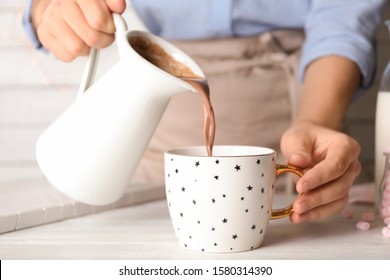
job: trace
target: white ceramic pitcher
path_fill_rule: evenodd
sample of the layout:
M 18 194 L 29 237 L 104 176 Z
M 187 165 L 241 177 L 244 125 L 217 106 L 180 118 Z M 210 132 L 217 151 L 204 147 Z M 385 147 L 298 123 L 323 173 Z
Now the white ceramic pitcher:
M 136 31 L 127 31 L 126 23 L 120 15 L 113 14 L 116 30 L 116 43 L 118 47 L 120 57 L 119 61 L 96 82 L 92 81 L 96 66 L 96 50 L 91 50 L 83 76 L 77 100 L 57 119 L 42 134 L 37 141 L 36 150 L 37 161 L 41 169 L 52 185 L 75 200 L 92 205 L 104 205 L 114 202 L 122 196 L 169 102 L 171 96 L 190 91 L 197 93 L 195 89 L 184 81 L 164 71 L 150 63 L 139 55 L 131 46 L 127 40 L 132 36 L 143 36 L 156 43 L 177 60 L 188 66 L 196 75 L 204 77 L 202 70 L 190 57 L 172 45 L 158 37 L 146 32 Z

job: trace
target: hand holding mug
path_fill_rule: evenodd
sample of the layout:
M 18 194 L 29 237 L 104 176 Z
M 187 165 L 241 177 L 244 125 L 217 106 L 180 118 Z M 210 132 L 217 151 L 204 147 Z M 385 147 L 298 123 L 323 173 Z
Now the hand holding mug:
M 291 216 L 292 223 L 302 223 L 322 219 L 337 214 L 344 208 L 348 201 L 348 193 L 355 179 L 360 174 L 361 166 L 359 160 L 360 148 L 359 144 L 352 138 L 345 134 L 310 122 L 302 122 L 302 121 L 293 125 L 290 129 L 286 131 L 282 138 L 281 145 L 282 151 L 289 163 L 300 167 L 307 170 L 304 176 L 298 180 L 296 187 L 297 191 L 300 195 L 294 203 L 294 212 Z

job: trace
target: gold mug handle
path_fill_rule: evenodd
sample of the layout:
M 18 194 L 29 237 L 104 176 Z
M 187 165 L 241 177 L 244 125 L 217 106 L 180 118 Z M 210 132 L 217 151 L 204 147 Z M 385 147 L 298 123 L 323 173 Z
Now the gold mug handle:
M 276 167 L 276 176 L 281 174 L 283 173 L 290 172 L 302 177 L 304 173 L 300 168 L 293 166 L 289 165 L 277 164 Z M 280 209 L 272 209 L 270 220 L 277 219 L 282 218 L 290 215 L 293 211 L 293 203 L 288 206 Z

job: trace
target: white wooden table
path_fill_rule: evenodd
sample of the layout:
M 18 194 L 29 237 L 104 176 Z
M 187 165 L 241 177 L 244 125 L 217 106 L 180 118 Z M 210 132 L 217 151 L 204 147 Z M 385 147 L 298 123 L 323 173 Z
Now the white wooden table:
M 264 242 L 261 248 L 249 252 L 229 254 L 212 254 L 192 251 L 181 246 L 176 239 L 170 221 L 165 199 L 161 199 L 125 208 L 111 210 L 104 212 L 45 225 L 7 233 L 0 235 L 0 259 L 137 259 L 146 260 L 155 259 L 180 260 L 197 259 L 201 260 L 212 259 L 300 259 L 305 260 L 314 259 L 318 260 L 341 259 L 381 259 L 390 260 L 390 240 L 383 237 L 381 233 L 382 226 L 376 225 L 367 231 L 360 231 L 355 228 L 355 224 L 360 218 L 360 213 L 367 210 L 367 205 L 355 205 L 355 215 L 350 219 L 339 216 L 324 221 L 300 225 L 291 224 L 288 219 L 270 221 L 270 225 Z M 282 197 L 282 201 L 290 198 Z

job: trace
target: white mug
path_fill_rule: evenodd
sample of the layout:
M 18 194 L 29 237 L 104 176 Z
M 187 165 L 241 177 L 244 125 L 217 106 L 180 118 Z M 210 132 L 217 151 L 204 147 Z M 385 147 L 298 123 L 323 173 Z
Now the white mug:
M 250 146 L 213 146 L 213 156 L 208 157 L 205 147 L 199 146 L 177 148 L 164 153 L 166 195 L 169 211 L 174 230 L 181 244 L 190 249 L 206 252 L 238 252 L 252 250 L 260 247 L 264 238 L 270 219 L 276 219 L 288 216 L 292 211 L 292 205 L 276 210 L 272 208 L 275 187 L 274 187 L 276 175 L 286 172 L 292 172 L 302 177 L 304 171 L 292 166 L 275 164 L 276 152 L 270 148 Z
M 96 50 L 91 50 L 81 83 L 78 99 L 57 119 L 45 130 L 39 138 L 36 146 L 36 155 L 37 161 L 42 171 L 52 185 L 75 200 L 92 205 L 101 205 L 113 203 L 122 196 L 170 100 L 171 96 L 190 91 L 196 93 L 199 92 L 186 82 L 160 69 L 145 59 L 133 49 L 129 42 L 129 38 L 134 36 L 143 37 L 163 48 L 167 53 L 190 68 L 196 76 L 205 77 L 199 66 L 191 58 L 171 44 L 158 37 L 146 32 L 136 31 L 127 31 L 127 26 L 120 15 L 113 14 L 116 27 L 116 41 L 121 59 L 97 81 L 93 83 L 93 76 L 96 66 Z

